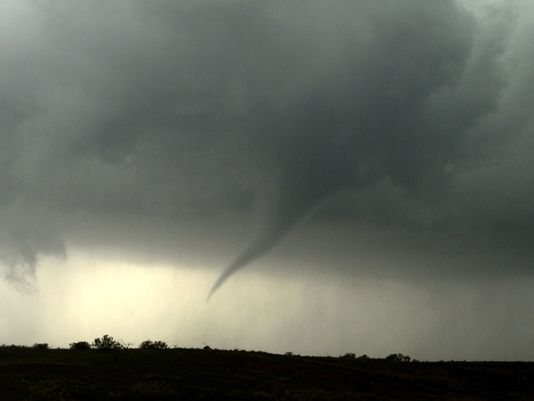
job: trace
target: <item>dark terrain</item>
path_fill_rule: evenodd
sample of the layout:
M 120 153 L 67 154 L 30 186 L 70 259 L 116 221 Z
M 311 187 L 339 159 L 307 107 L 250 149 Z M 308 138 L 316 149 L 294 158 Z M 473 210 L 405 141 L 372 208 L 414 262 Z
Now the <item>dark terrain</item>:
M 403 362 L 380 359 L 365 359 L 279 355 L 257 352 L 187 349 L 149 350 L 130 349 L 103 351 L 44 350 L 16 347 L 1 347 L 0 352 L 0 400 L 266 400 L 525 400 L 534 400 L 534 363 L 496 362 Z

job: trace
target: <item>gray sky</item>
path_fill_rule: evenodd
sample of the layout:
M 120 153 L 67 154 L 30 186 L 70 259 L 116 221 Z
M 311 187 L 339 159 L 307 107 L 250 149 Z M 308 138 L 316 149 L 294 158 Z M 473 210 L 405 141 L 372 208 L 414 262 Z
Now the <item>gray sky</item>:
M 0 266 L 1 271 L 0 343 L 47 341 L 61 346 L 80 338 L 90 339 L 107 332 L 135 343 L 151 336 L 182 345 L 202 345 L 322 354 L 405 352 L 422 359 L 534 359 L 534 327 L 529 316 L 534 304 L 534 205 L 534 150 L 532 45 L 534 7 L 530 1 L 360 0 L 270 2 L 262 1 L 10 1 L 0 3 Z M 205 300 L 211 289 L 217 290 L 208 304 Z

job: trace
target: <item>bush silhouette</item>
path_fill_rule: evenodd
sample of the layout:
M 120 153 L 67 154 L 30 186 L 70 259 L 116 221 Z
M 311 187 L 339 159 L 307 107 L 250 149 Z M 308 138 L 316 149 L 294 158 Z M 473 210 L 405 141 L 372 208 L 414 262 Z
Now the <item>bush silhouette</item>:
M 144 340 L 139 346 L 140 350 L 141 349 L 164 350 L 169 348 L 167 344 L 168 343 L 166 343 L 162 341 L 158 341 Z
M 79 342 L 74 342 L 69 344 L 69 348 L 72 350 L 81 351 L 88 350 L 92 347 L 91 346 L 87 341 L 77 341 Z
M 356 355 L 353 353 L 350 352 L 346 353 L 343 355 L 339 357 L 342 359 L 346 359 L 351 360 L 356 359 Z
M 411 361 L 411 357 L 400 353 L 395 353 L 397 354 L 392 354 L 388 355 L 385 359 L 389 361 L 400 362 L 409 362 Z
M 35 343 L 33 346 L 34 349 L 42 350 L 46 350 L 50 348 L 49 347 L 48 343 Z
M 93 348 L 98 349 L 103 351 L 107 351 L 119 349 L 123 349 L 124 347 L 120 342 L 115 340 L 113 337 L 106 334 L 99 338 L 95 338 L 92 344 L 91 345 Z

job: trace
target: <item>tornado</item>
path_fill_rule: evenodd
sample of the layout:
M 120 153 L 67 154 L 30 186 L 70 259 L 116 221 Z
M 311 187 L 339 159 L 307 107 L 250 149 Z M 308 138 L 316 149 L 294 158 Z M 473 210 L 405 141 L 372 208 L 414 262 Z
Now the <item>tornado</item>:
M 225 268 L 213 285 L 207 298 L 208 302 L 216 292 L 234 273 L 248 265 L 264 255 L 282 241 L 292 230 L 296 225 L 310 217 L 326 203 L 334 194 L 350 188 L 354 185 L 353 175 L 347 163 L 337 163 L 335 169 L 331 169 L 332 163 L 325 156 L 328 152 L 324 150 L 317 158 L 308 159 L 310 164 L 297 166 L 294 159 L 287 165 L 286 172 L 281 178 L 270 201 L 264 202 L 264 208 L 260 212 L 262 216 L 263 224 L 260 224 L 259 232 L 243 251 L 238 255 L 236 259 Z
M 211 288 L 207 300 L 209 301 L 214 294 L 225 282 L 232 274 L 249 264 L 266 253 L 279 243 L 291 230 L 294 225 L 301 219 L 299 214 L 286 221 L 279 221 L 262 231 L 238 256 L 234 261 L 225 268 Z
M 267 74 L 252 75 L 251 82 L 262 84 L 251 98 L 249 114 L 238 126 L 237 138 L 244 143 L 250 157 L 249 171 L 259 173 L 250 188 L 265 177 L 273 177 L 274 191 L 259 202 L 268 206 L 259 212 L 261 216 L 258 233 L 239 255 L 224 269 L 209 291 L 208 300 L 236 272 L 263 256 L 277 245 L 303 220 L 322 207 L 337 194 L 346 190 L 357 192 L 382 182 L 403 192 L 409 201 L 432 202 L 431 198 L 450 185 L 447 166 L 460 165 L 463 157 L 461 151 L 462 137 L 483 114 L 493 111 L 491 102 L 484 103 L 477 112 L 465 118 L 455 118 L 457 111 L 469 109 L 469 96 L 465 96 L 464 79 L 479 79 L 478 68 L 497 65 L 499 54 L 494 47 L 481 48 L 480 57 L 470 57 L 476 37 L 474 21 L 452 1 L 440 3 L 439 12 L 424 2 L 418 3 L 417 23 L 405 25 L 407 7 L 391 1 L 391 9 L 382 15 L 383 9 L 371 3 L 347 2 L 347 15 L 369 13 L 370 24 L 349 23 L 331 27 L 328 19 L 318 18 L 308 30 L 317 34 L 313 38 L 295 35 L 295 42 L 288 42 L 285 53 L 276 51 L 271 59 L 281 63 L 279 69 L 274 69 Z M 499 91 L 498 80 L 491 79 L 497 85 L 486 85 L 490 95 L 484 99 L 497 99 Z M 336 42 L 324 41 L 324 32 L 335 32 Z M 392 12 L 391 24 L 386 30 L 381 20 Z M 314 49 L 302 59 L 296 49 Z M 425 46 L 420 47 L 421 27 L 425 27 Z M 491 70 L 488 77 L 499 76 L 495 66 L 495 76 Z M 386 65 L 383 61 L 385 56 L 392 58 Z M 447 27 L 455 26 L 454 35 Z M 422 60 L 412 64 L 406 60 Z M 272 39 L 266 35 L 267 44 Z

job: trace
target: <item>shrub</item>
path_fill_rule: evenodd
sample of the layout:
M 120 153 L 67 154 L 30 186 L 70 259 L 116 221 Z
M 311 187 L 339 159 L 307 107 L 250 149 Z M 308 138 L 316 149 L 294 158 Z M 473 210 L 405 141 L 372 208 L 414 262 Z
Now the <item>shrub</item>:
M 400 362 L 409 362 L 411 361 L 411 357 L 400 353 L 395 353 L 397 354 L 392 354 L 388 355 L 385 359 L 389 361 Z
M 145 340 L 139 346 L 140 350 L 141 349 L 164 350 L 169 348 L 166 342 L 161 341 L 157 341 Z
M 351 360 L 356 359 L 356 355 L 353 353 L 348 352 L 350 353 L 346 353 L 343 355 L 339 357 L 342 359 L 346 359 Z
M 42 350 L 46 350 L 50 348 L 49 347 L 48 343 L 35 343 L 33 346 L 34 349 Z
M 107 351 L 119 349 L 123 349 L 125 347 L 120 342 L 115 340 L 113 337 L 106 334 L 99 338 L 95 338 L 91 346 L 96 349 Z
M 77 341 L 79 342 L 74 342 L 69 344 L 69 348 L 72 350 L 81 351 L 88 350 L 92 347 L 91 346 L 87 341 Z
M 0 347 L 1 350 L 12 350 L 27 349 L 28 347 L 24 345 L 20 345 L 10 344 L 12 345 L 1 344 Z

